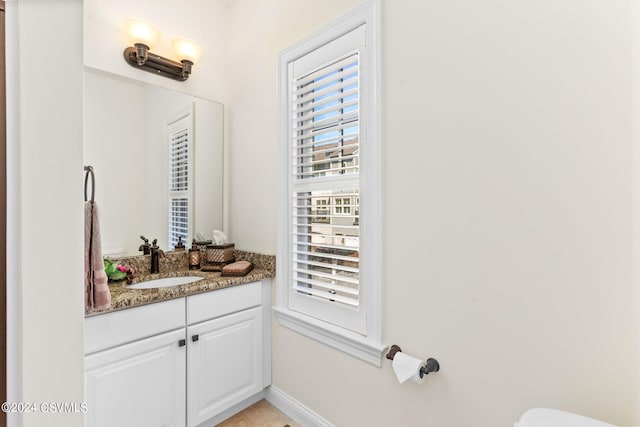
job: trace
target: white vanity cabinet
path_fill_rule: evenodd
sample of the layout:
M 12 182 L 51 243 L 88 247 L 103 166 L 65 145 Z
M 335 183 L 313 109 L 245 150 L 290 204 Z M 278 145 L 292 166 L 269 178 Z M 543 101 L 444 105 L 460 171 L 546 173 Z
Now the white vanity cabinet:
M 180 346 L 179 342 L 184 340 L 185 334 L 183 329 L 152 337 L 87 356 L 85 360 L 85 382 L 88 411 L 86 415 L 86 425 L 93 427 L 160 426 L 185 427 L 184 415 L 186 398 L 185 377 L 186 346 Z
M 187 328 L 187 338 L 191 341 L 188 356 L 188 393 L 189 398 L 188 413 L 188 426 L 195 426 L 205 421 L 262 390 L 262 341 L 261 337 L 262 307 L 251 309 L 198 324 Z
M 187 412 L 188 427 L 195 427 L 261 391 L 268 385 L 264 378 L 263 366 L 265 366 L 264 347 L 271 345 L 263 339 L 270 336 L 263 325 L 264 304 L 269 300 L 262 291 L 263 284 L 259 281 L 240 286 L 222 289 L 217 291 L 187 297 L 187 330 L 188 352 L 187 393 L 188 397 Z
M 269 320 L 270 292 L 268 280 L 255 282 L 114 312 L 87 318 L 85 322 L 85 394 L 88 410 L 84 423 L 88 427 L 196 427 L 206 422 L 212 425 L 261 396 L 263 389 L 270 384 L 270 333 Z

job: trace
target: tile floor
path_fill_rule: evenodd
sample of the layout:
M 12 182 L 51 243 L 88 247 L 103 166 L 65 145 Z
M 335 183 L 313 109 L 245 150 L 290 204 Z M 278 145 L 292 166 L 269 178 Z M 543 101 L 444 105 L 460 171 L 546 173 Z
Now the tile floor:
M 216 427 L 284 427 L 288 425 L 290 427 L 302 427 L 300 424 L 296 423 L 265 400 L 261 400 L 230 418 L 217 425 Z

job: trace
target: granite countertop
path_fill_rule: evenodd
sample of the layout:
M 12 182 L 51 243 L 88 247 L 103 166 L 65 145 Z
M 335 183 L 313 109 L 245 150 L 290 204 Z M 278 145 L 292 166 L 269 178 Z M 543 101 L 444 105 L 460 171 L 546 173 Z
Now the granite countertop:
M 148 274 L 147 264 L 149 256 L 144 256 L 120 258 L 116 260 L 121 263 L 135 266 L 137 271 L 143 273 L 134 278 L 133 284 L 144 281 L 170 277 L 199 276 L 203 279 L 187 284 L 169 287 L 142 289 L 132 289 L 123 281 L 108 283 L 111 295 L 111 306 L 104 310 L 93 310 L 85 314 L 85 318 L 120 310 L 216 290 L 258 281 L 275 276 L 275 257 L 273 256 L 241 251 L 236 251 L 236 261 L 245 260 L 253 263 L 254 269 L 246 275 L 241 277 L 221 277 L 221 272 L 206 272 L 188 269 L 185 261 L 186 253 L 172 253 L 164 262 L 161 258 L 160 274 Z

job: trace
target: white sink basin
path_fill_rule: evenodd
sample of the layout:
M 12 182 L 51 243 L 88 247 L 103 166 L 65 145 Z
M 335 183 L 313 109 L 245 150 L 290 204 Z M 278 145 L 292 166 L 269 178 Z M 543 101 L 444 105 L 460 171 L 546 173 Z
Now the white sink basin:
M 535 408 L 525 412 L 518 423 L 516 423 L 516 427 L 615 427 L 615 426 L 604 422 L 578 415 L 553 409 L 543 408 Z
M 184 276 L 180 277 L 175 277 L 163 278 L 145 281 L 141 282 L 128 286 L 128 288 L 133 289 L 145 289 L 156 288 L 171 287 L 190 283 L 198 281 L 203 279 L 203 277 L 197 276 Z

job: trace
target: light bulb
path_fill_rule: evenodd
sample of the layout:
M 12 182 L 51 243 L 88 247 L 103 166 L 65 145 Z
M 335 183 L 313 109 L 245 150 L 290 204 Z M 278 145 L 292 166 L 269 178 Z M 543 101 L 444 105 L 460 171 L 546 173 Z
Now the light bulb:
M 131 45 L 140 44 L 144 44 L 150 49 L 154 46 L 157 41 L 159 35 L 158 30 L 149 23 L 145 21 L 137 19 L 130 19 L 125 22 L 125 28 L 126 34 Z
M 198 61 L 202 53 L 202 49 L 199 45 L 194 42 L 190 40 L 184 39 L 174 39 L 173 42 L 173 46 L 176 52 L 177 57 L 179 61 L 189 61 L 194 64 Z

